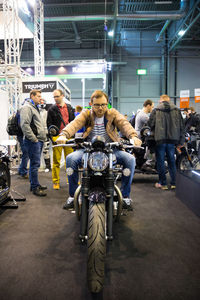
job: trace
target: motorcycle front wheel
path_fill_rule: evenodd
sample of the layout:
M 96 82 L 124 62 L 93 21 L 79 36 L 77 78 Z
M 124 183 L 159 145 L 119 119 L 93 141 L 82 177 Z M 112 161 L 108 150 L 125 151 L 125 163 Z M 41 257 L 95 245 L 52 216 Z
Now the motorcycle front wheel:
M 87 248 L 88 252 L 87 265 L 87 278 L 89 290 L 93 293 L 97 293 L 101 291 L 103 287 L 104 281 L 105 258 L 106 256 L 106 235 L 105 230 L 106 226 L 105 219 L 105 203 L 100 203 L 96 204 L 91 202 L 89 206 L 88 223 L 88 235 Z
M 195 154 L 191 154 L 191 164 L 187 156 L 183 153 L 178 157 L 177 164 L 177 169 L 182 171 L 187 170 L 195 169 L 196 170 L 200 170 L 200 161 L 197 155 Z
M 10 173 L 7 165 L 3 162 L 1 163 L 0 164 L 0 203 L 2 203 L 7 199 L 10 189 L 11 180 L 10 179 Z

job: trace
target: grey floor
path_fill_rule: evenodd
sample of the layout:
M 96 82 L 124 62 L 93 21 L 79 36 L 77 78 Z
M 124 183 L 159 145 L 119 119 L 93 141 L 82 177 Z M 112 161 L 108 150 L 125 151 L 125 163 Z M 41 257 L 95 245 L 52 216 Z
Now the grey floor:
M 200 219 L 191 212 L 180 200 L 175 197 L 175 192 L 155 190 L 156 176 L 135 175 L 134 182 L 132 186 L 132 197 L 134 201 L 134 211 L 122 216 L 121 223 L 114 226 L 114 232 L 115 240 L 107 246 L 106 269 L 105 284 L 103 292 L 97 296 L 90 295 L 86 285 L 86 247 L 81 245 L 78 240 L 79 224 L 73 213 L 63 210 L 62 207 L 68 195 L 68 190 L 65 178 L 64 171 L 62 171 L 62 182 L 60 191 L 52 190 L 51 173 L 40 173 L 40 183 L 48 185 L 48 196 L 43 198 L 36 197 L 29 192 L 29 182 L 12 175 L 12 188 L 26 195 L 27 201 L 19 204 L 19 208 L 15 210 L 0 210 L 0 300 L 39 300 L 90 299 L 119 300 L 123 299 L 146 300 L 200 300 Z

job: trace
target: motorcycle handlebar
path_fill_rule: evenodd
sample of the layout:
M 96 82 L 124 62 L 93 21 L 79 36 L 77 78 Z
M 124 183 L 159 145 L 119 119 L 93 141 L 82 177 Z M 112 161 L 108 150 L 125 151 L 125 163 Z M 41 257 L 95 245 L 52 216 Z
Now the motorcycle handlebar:
M 61 147 L 74 147 L 78 144 L 72 143 L 74 144 L 56 144 L 52 145 L 52 148 Z
M 122 144 L 118 142 L 110 142 L 112 143 L 107 143 L 106 146 L 112 148 L 116 146 L 118 147 L 122 145 L 124 147 L 122 148 L 129 149 L 144 149 L 144 147 L 132 145 Z M 52 146 L 52 148 L 59 147 L 74 147 L 78 145 L 78 143 L 71 143 L 75 141 L 75 139 L 72 139 L 69 141 L 66 142 L 70 142 L 70 143 L 62 144 L 56 144 Z M 85 147 L 93 145 L 90 143 L 92 142 L 84 142 L 80 143 L 81 146 L 85 146 Z

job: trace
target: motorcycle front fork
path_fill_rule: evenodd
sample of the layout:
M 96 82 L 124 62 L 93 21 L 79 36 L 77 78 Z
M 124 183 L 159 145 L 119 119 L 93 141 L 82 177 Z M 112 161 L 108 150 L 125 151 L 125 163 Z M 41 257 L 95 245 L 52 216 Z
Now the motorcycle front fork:
M 106 227 L 106 239 L 110 241 L 114 240 L 113 239 L 113 203 L 114 185 L 114 181 L 113 176 L 108 176 L 106 179 L 106 191 L 108 200 L 107 201 L 107 221 L 105 225 Z M 85 198 L 86 197 L 88 197 L 89 189 L 89 178 L 87 177 L 82 177 L 82 194 L 81 192 L 82 200 L 81 214 L 80 227 L 80 232 L 79 237 L 82 243 L 83 242 L 88 239 L 87 238 L 87 231 L 88 215 L 88 211 L 87 202 Z

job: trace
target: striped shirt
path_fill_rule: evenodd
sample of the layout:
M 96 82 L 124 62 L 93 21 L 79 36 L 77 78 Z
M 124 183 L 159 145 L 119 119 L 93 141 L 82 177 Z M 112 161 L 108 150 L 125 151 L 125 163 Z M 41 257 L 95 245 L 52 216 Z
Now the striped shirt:
M 98 135 L 99 136 L 105 137 L 104 138 L 106 142 L 106 143 L 111 142 L 112 142 L 112 141 L 108 135 L 105 128 L 104 121 L 104 116 L 100 118 L 96 117 L 94 122 L 94 126 L 91 132 L 88 137 L 88 140 L 91 141 L 94 137 Z

